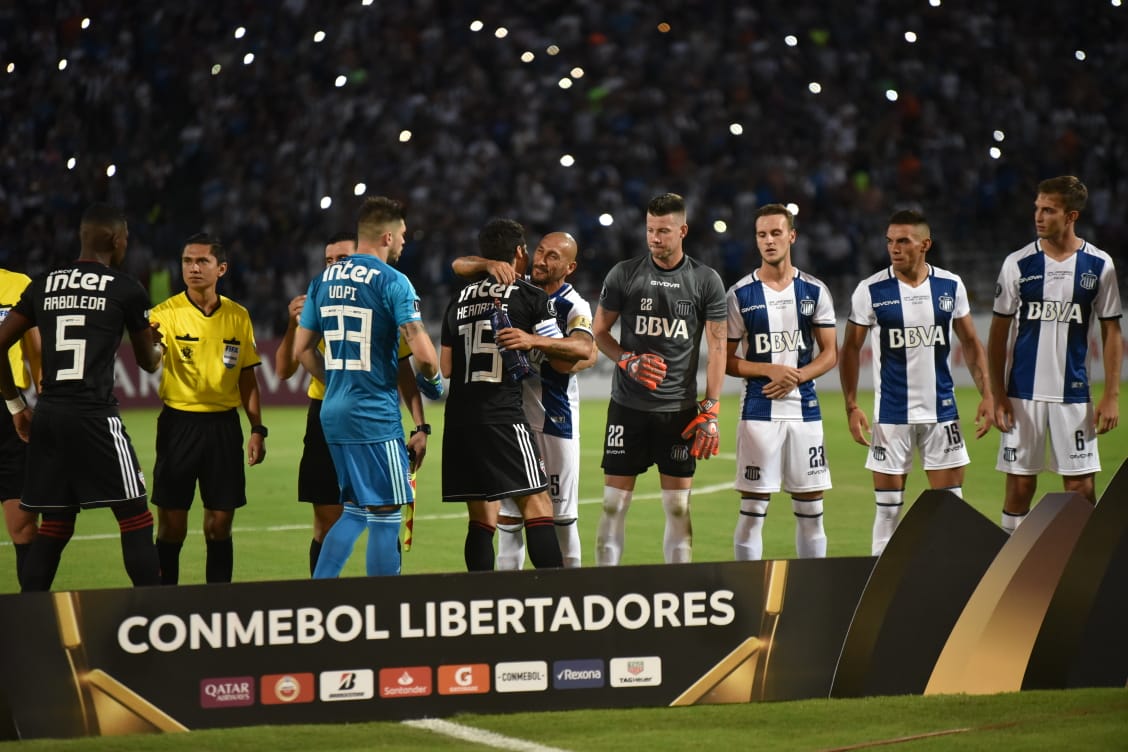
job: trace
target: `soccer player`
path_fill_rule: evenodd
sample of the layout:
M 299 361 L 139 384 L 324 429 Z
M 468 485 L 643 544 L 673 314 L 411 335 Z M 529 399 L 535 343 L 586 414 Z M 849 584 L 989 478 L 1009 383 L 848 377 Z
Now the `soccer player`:
M 697 459 L 710 459 L 720 448 L 717 419 L 726 364 L 726 301 L 724 285 L 716 271 L 683 253 L 683 242 L 688 232 L 685 200 L 671 192 L 652 199 L 647 208 L 646 233 L 650 254 L 616 264 L 605 279 L 592 328 L 600 351 L 618 365 L 613 378 L 602 462 L 605 478 L 602 512 L 597 531 L 596 558 L 599 565 L 618 565 L 623 553 L 626 517 L 638 475 L 657 463 L 666 522 L 663 543 L 664 558 L 667 563 L 692 561 L 690 495 Z M 706 396 L 698 405 L 697 372 L 702 334 L 707 340 Z M 612 325 L 621 319 L 619 340 L 611 334 Z
M 293 345 L 299 359 L 312 377 L 325 382 L 325 395 L 321 410 L 321 424 L 337 475 L 342 514 L 327 533 L 312 576 L 319 579 L 338 576 L 360 534 L 367 528 L 366 572 L 370 575 L 398 575 L 401 570 L 400 532 L 403 508 L 414 500 L 409 478 L 410 459 L 404 442 L 397 388 L 399 373 L 398 345 L 401 335 L 407 343 L 425 380 L 435 380 L 439 362 L 422 322 L 418 296 L 408 278 L 392 266 L 402 254 L 406 235 L 405 206 L 387 197 L 370 197 L 363 202 L 358 218 L 357 253 L 330 266 L 310 284 Z M 324 340 L 324 355 L 317 347 Z
M 560 567 L 564 563 L 554 529 L 552 502 L 546 491 L 545 466 L 523 410 L 520 377 L 529 374 L 520 356 L 535 347 L 543 352 L 552 368 L 564 374 L 574 362 L 591 356 L 592 342 L 561 336 L 553 304 L 544 290 L 510 272 L 511 283 L 504 283 L 491 276 L 467 283 L 455 294 L 444 315 L 441 356 L 442 373 L 450 379 L 450 391 L 445 407 L 442 492 L 444 502 L 467 502 L 469 521 L 464 553 L 468 571 L 494 569 L 493 535 L 498 522 L 498 499 L 511 496 L 524 520 L 529 556 L 535 567 Z M 479 232 L 479 254 L 483 257 L 516 268 L 527 256 L 524 228 L 512 219 L 493 219 Z
M 886 243 L 892 265 L 860 282 L 855 289 L 840 355 L 839 371 L 850 431 L 854 441 L 871 449 L 865 466 L 873 472 L 876 506 L 871 553 L 879 556 L 896 528 L 903 506 L 906 476 L 911 468 L 914 448 L 919 450 L 930 488 L 949 490 L 962 498 L 963 469 L 969 462 L 954 395 L 950 361 L 953 330 L 960 339 L 967 368 L 982 398 L 976 413 L 976 439 L 984 436 L 993 423 L 993 401 L 988 385 L 986 354 L 973 325 L 965 286 L 959 276 L 926 263 L 926 255 L 932 244 L 930 228 L 922 213 L 902 209 L 889 218 Z M 872 327 L 873 335 L 874 422 L 871 443 L 867 418 L 856 402 L 861 348 Z
M 128 244 L 128 226 L 123 212 L 106 204 L 92 204 L 83 215 L 80 228 L 81 251 L 77 261 L 33 280 L 0 325 L 0 350 L 10 351 L 29 329 L 38 326 L 42 340 L 42 392 L 33 415 L 15 381 L 9 357 L 0 357 L 0 392 L 6 401 L 17 433 L 25 442 L 34 437 L 27 450 L 27 469 L 21 505 L 28 512 L 41 514 L 41 523 L 23 562 L 22 591 L 49 591 L 80 509 L 110 507 L 119 523 L 124 566 L 134 586 L 159 584 L 159 568 L 153 542 L 153 519 L 147 505 L 143 475 L 113 396 L 114 362 L 124 329 L 128 332 L 139 367 L 154 373 L 161 363 L 160 334 L 150 325 L 148 296 L 141 284 L 110 267 L 120 265 Z
M 0 420 L 0 496 L 6 527 L 16 553 L 16 574 L 18 583 L 26 556 L 37 530 L 37 515 L 19 507 L 25 478 L 26 444 L 16 433 L 14 424 Z M 21 391 L 34 384 L 38 392 L 40 384 L 40 352 L 41 346 L 38 329 L 32 327 L 7 351 L 16 387 Z M 4 320 L 30 282 L 26 275 L 0 268 L 0 324 Z
M 187 289 L 152 309 L 152 319 L 160 324 L 166 344 L 159 392 L 164 406 L 158 418 L 153 502 L 158 508 L 157 550 L 160 559 L 162 584 L 178 584 L 180 552 L 187 534 L 187 517 L 198 485 L 204 513 L 203 529 L 206 547 L 205 575 L 207 583 L 230 583 L 233 572 L 232 524 L 236 509 L 246 504 L 245 471 L 243 465 L 243 434 L 237 408 L 241 405 L 251 426 L 245 454 L 247 465 L 254 466 L 265 460 L 267 429 L 262 423 L 257 367 L 260 362 L 249 313 L 243 306 L 218 293 L 217 285 L 228 269 L 226 250 L 217 238 L 203 232 L 187 238 L 182 251 L 182 275 Z
M 800 558 L 826 557 L 827 542 L 823 524 L 823 492 L 832 486 L 825 455 L 822 419 L 814 379 L 832 369 L 838 357 L 833 301 L 825 283 L 793 267 L 790 250 L 796 238 L 793 214 L 782 204 L 766 204 L 756 214 L 756 240 L 763 264 L 728 290 L 728 356 L 726 373 L 746 379 L 742 412 L 737 431 L 737 468 L 735 486 L 742 500 L 734 535 L 734 551 L 736 560 L 762 559 L 762 528 L 772 492 L 789 491 L 796 523 L 796 550 Z M 736 353 L 740 345 L 743 357 Z
M 548 293 L 555 309 L 558 326 L 565 336 L 577 338 L 588 345 L 591 353 L 560 372 L 542 361 L 536 374 L 522 380 L 524 412 L 545 463 L 553 509 L 554 524 L 565 567 L 579 567 L 581 563 L 581 544 L 578 529 L 579 423 L 579 391 L 577 373 L 594 365 L 599 352 L 593 345 L 590 306 L 566 279 L 577 267 L 577 243 L 567 232 L 552 232 L 543 237 L 533 255 L 528 280 Z M 513 500 L 506 496 L 500 503 L 498 526 L 497 568 L 503 570 L 521 569 L 524 565 L 525 553 L 522 517 Z M 457 274 L 466 277 L 487 273 L 505 284 L 512 283 L 523 269 L 517 269 L 509 263 L 476 257 L 460 257 L 451 264 Z
M 1118 426 L 1118 404 L 1123 348 L 1120 319 L 1122 315 L 1117 276 L 1111 256 L 1076 236 L 1076 223 L 1087 202 L 1087 187 L 1075 176 L 1060 176 L 1040 182 L 1037 188 L 1034 216 L 1037 240 L 1006 257 L 996 284 L 994 314 L 988 340 L 991 384 L 996 397 L 995 414 L 1001 437 L 996 469 L 1007 474 L 1001 525 L 1010 534 L 1027 515 L 1037 486 L 1037 473 L 1044 468 L 1047 438 L 1050 450 L 1049 470 L 1062 476 L 1064 489 L 1095 502 L 1094 474 L 1101 469 L 1096 436 Z M 1105 378 L 1102 396 L 1094 411 L 1086 366 L 1090 325 L 1094 314 L 1100 322 Z M 1015 333 L 1012 347 L 1007 348 L 1012 329 Z
M 312 504 L 314 513 L 313 534 L 309 550 L 310 575 L 314 573 L 326 533 L 340 517 L 343 510 L 337 476 L 321 424 L 320 415 L 326 387 L 322 381 L 311 378 L 307 393 L 310 399 L 298 476 L 298 500 Z M 400 394 L 412 415 L 416 426 L 407 443 L 411 472 L 415 472 L 422 464 L 426 451 L 430 426 L 426 422 L 420 390 L 425 387 L 431 400 L 442 396 L 442 383 L 437 374 L 433 382 L 414 372 L 408 359 L 412 353 L 401 336 L 400 340 L 398 384 Z M 303 293 L 289 301 L 287 329 L 275 355 L 276 371 L 281 378 L 288 379 L 297 371 L 299 364 L 294 349 L 294 340 L 303 306 L 307 296 Z M 356 252 L 356 233 L 340 233 L 330 238 L 325 248 L 325 267 L 346 259 Z

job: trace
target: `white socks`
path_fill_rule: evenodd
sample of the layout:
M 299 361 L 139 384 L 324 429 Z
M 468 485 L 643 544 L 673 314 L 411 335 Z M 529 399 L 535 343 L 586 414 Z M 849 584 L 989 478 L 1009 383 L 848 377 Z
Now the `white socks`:
M 688 563 L 692 561 L 692 529 L 689 505 L 690 490 L 663 490 L 661 491 L 662 503 L 666 518 L 663 546 L 664 559 L 666 563 Z
M 523 534 L 524 526 L 523 521 L 515 523 L 501 523 L 497 524 L 498 536 L 498 544 L 496 562 L 496 569 L 501 570 L 519 570 L 523 568 L 526 554 Z
M 564 520 L 555 520 L 555 529 L 565 568 L 576 568 L 581 566 L 581 544 L 576 518 Z
M 872 536 L 871 554 L 877 557 L 881 554 L 892 535 L 898 523 L 903 506 L 904 490 L 885 490 L 875 489 L 876 507 Z
M 826 558 L 827 541 L 823 525 L 823 498 L 804 500 L 792 497 L 793 511 L 796 521 L 796 550 L 799 558 Z
M 626 513 L 629 508 L 633 492 L 605 486 L 601 517 L 597 529 L 596 552 L 596 563 L 601 566 L 613 566 L 619 564 L 624 546 Z
M 734 533 L 734 556 L 737 561 L 761 560 L 763 551 L 762 530 L 767 511 L 769 500 L 742 497 L 740 512 Z

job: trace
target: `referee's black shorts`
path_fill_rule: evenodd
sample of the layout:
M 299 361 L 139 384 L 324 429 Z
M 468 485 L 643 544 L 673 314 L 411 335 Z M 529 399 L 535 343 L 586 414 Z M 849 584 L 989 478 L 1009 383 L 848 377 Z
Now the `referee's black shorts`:
M 547 480 L 544 465 L 531 429 L 526 423 L 500 424 L 445 425 L 443 430 L 442 495 L 444 503 L 478 500 L 495 500 L 511 496 L 526 496 L 547 489 Z
M 674 477 L 693 477 L 697 463 L 689 452 L 692 440 L 683 439 L 680 434 L 698 414 L 696 406 L 669 412 L 644 411 L 625 407 L 613 401 L 609 401 L 603 453 L 602 468 L 607 475 L 636 476 L 643 473 L 653 464 L 657 464 L 660 473 Z
M 58 512 L 110 506 L 145 498 L 146 493 L 143 475 L 131 442 L 115 406 L 84 410 L 68 405 L 52 405 L 42 398 L 36 406 L 31 425 L 32 442 L 27 447 L 27 461 L 21 507 L 32 512 Z
M 23 491 L 26 468 L 26 453 L 27 445 L 19 438 L 11 419 L 0 419 L 0 501 L 4 501 L 21 498 Z
M 303 451 L 299 466 L 298 481 L 298 501 L 321 505 L 340 505 L 340 494 L 337 473 L 324 434 L 320 419 L 322 399 L 311 399 L 307 412 Z
M 246 505 L 243 436 L 238 411 L 234 409 L 218 412 L 187 412 L 165 406 L 158 417 L 152 499 L 154 505 L 168 509 L 190 509 L 198 480 L 201 500 L 206 509 L 231 510 Z

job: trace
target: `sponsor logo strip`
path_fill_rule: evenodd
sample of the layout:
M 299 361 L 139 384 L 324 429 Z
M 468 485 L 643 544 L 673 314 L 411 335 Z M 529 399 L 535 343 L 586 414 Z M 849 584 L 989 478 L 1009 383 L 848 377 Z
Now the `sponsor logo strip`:
M 662 671 L 661 658 L 657 656 L 614 658 L 610 660 L 610 687 L 636 687 L 659 686 L 662 682 Z
M 395 698 L 427 696 L 432 694 L 432 671 L 430 667 L 422 666 L 413 667 L 395 667 L 381 669 L 378 676 L 379 696 L 383 698 Z
M 294 673 L 292 674 L 271 674 L 262 676 L 260 680 L 260 696 L 262 704 L 267 705 L 309 703 L 313 702 L 316 696 L 315 689 L 315 676 L 311 673 Z
M 319 676 L 319 694 L 321 702 L 331 702 L 370 699 L 374 697 L 374 672 L 369 669 L 350 669 L 346 670 L 321 672 Z
M 548 690 L 548 667 L 545 661 L 524 661 L 522 662 L 505 662 L 496 664 L 494 670 L 494 682 L 496 691 L 500 693 L 515 692 L 535 692 Z

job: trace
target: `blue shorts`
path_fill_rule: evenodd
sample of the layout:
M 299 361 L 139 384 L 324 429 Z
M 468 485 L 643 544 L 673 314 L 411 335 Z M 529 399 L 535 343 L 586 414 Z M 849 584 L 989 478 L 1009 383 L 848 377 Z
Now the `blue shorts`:
M 413 494 L 408 477 L 409 460 L 403 439 L 398 438 L 382 442 L 342 444 L 329 443 L 329 449 L 337 473 L 341 502 L 350 501 L 362 506 L 406 505 L 413 501 Z

